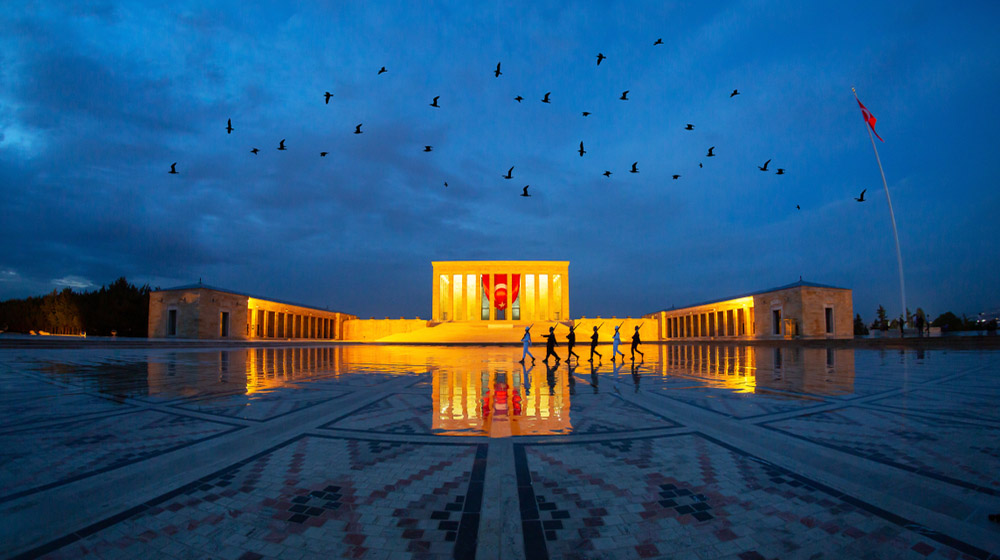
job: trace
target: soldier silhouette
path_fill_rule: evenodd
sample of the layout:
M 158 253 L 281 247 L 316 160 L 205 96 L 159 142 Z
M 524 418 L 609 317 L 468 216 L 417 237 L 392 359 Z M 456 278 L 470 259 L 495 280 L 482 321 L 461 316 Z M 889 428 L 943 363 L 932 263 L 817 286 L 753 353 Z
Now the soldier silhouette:
M 556 340 L 556 336 L 554 333 L 554 326 L 549 328 L 549 334 L 541 336 L 546 337 L 546 356 L 543 362 L 548 363 L 549 359 L 549 356 L 555 356 L 557 364 L 561 359 L 555 352 L 555 348 L 557 344 Z
M 575 356 L 579 361 L 579 357 L 573 350 L 576 341 L 575 330 L 576 326 L 575 324 L 569 328 L 569 332 L 567 336 L 567 344 L 568 352 L 567 361 L 570 361 L 571 357 Z
M 593 362 L 593 356 L 596 354 L 601 361 L 603 356 L 598 352 L 596 350 L 599 338 L 599 329 L 603 324 L 603 323 L 599 326 L 595 326 L 593 329 L 593 333 L 591 337 L 590 357 L 588 361 Z
M 531 341 L 530 332 L 531 325 L 527 326 L 529 327 L 525 327 L 525 332 L 521 340 L 523 343 L 523 350 L 522 359 L 518 362 L 523 365 L 525 362 L 525 356 L 530 356 L 533 364 L 534 364 L 535 360 L 534 356 L 530 352 Z
M 631 350 L 631 359 L 634 363 L 634 358 L 636 353 L 639 353 L 641 357 L 641 361 L 644 360 L 644 353 L 638 350 L 638 345 L 641 343 L 639 330 L 640 326 L 636 326 L 635 331 L 632 337 Z
M 617 354 L 621 354 L 623 358 L 625 357 L 624 353 L 619 351 L 619 345 L 621 341 L 620 336 L 619 328 L 623 325 L 619 325 L 615 327 L 615 331 L 613 337 L 613 350 L 612 361 L 615 362 Z

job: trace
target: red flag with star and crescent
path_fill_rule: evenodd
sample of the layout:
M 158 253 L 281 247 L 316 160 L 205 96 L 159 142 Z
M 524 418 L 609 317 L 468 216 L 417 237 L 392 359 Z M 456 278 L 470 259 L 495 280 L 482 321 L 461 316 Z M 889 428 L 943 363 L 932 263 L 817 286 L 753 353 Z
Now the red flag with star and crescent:
M 884 139 L 881 138 L 875 130 L 876 119 L 868 109 L 861 103 L 860 99 L 856 98 L 859 106 L 863 114 L 863 117 L 865 121 L 869 126 L 873 134 L 878 137 L 880 141 L 884 142 Z

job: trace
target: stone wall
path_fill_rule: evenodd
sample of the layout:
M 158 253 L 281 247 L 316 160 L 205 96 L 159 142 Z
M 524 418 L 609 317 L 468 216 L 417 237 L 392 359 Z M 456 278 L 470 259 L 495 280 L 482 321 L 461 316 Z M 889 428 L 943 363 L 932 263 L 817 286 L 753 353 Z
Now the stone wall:
M 343 339 L 353 341 L 370 341 L 379 339 L 390 335 L 411 332 L 425 328 L 429 325 L 429 321 L 418 319 L 388 319 L 361 319 L 353 318 L 344 322 L 343 329 L 344 334 Z

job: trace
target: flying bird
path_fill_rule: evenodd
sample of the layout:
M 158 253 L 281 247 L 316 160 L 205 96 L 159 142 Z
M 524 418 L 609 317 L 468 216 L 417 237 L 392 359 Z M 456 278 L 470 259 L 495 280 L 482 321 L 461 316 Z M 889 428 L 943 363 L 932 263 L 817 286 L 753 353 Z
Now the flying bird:
M 177 170 L 176 172 L 176 167 L 177 163 L 175 162 L 171 164 L 171 170 L 167 173 L 174 174 L 178 174 Z
M 448 187 L 448 183 L 446 180 L 444 183 L 444 187 L 446 188 Z
M 758 168 L 762 171 L 766 172 L 768 169 L 767 170 L 768 165 L 771 160 L 772 159 L 770 159 L 766 161 L 763 166 L 758 166 Z
M 426 152 L 431 152 L 432 150 L 432 146 L 426 144 L 423 151 Z
M 654 46 L 663 44 L 662 38 L 658 38 L 654 43 Z
M 519 95 L 514 98 L 517 102 L 519 102 L 520 103 L 523 99 L 523 97 Z
M 226 129 L 228 134 L 232 134 L 231 133 L 234 129 L 231 124 L 231 119 L 228 119 L 227 122 L 227 127 Z
M 685 130 L 692 130 L 694 129 L 694 125 L 692 124 L 687 124 L 685 128 Z
M 606 58 L 602 53 L 598 53 L 597 58 L 597 65 L 599 66 L 602 61 L 602 60 Z
M 620 98 L 620 100 L 628 100 L 627 98 L 627 94 L 628 94 L 630 90 L 625 90 L 622 94 Z
M 514 168 L 514 166 L 512 166 L 508 171 L 508 173 L 502 177 L 506 178 L 504 179 L 512 179 L 512 172 Z
M 783 168 L 778 168 L 776 173 L 777 175 L 781 175 L 785 174 L 785 172 Z
M 730 96 L 731 98 L 735 96 L 740 94 L 737 89 L 734 89 Z
M 379 75 L 383 73 L 387 72 L 387 71 L 385 67 L 386 66 L 382 66 L 378 72 L 377 74 Z
M 714 147 L 715 146 L 708 148 L 708 152 L 706 157 L 713 157 L 716 155 L 713 153 Z
M 586 152 L 584 149 L 584 144 L 581 140 L 579 149 L 578 151 L 581 157 L 583 157 L 583 156 Z
M 796 209 L 798 210 L 802 210 L 801 209 L 799 205 L 796 205 Z
M 278 150 L 286 150 L 285 144 L 285 139 L 282 139 L 279 144 Z
M 587 111 L 583 111 L 582 114 L 583 117 L 589 116 L 591 113 Z
M 551 92 L 546 92 L 542 100 L 543 103 L 550 103 L 549 98 Z
M 607 170 L 602 174 L 606 177 L 609 178 L 611 178 L 610 177 L 612 174 L 613 173 Z
M 252 154 L 258 154 L 259 150 L 255 147 L 250 150 Z
M 320 157 L 326 157 L 328 154 L 329 153 L 325 151 L 321 151 L 320 153 Z
M 525 197 L 529 197 L 532 195 L 528 194 L 528 189 L 530 185 L 526 185 L 523 187 L 523 191 L 521 195 L 520 196 Z
M 699 164 L 699 168 L 703 168 L 703 165 L 700 161 Z
M 498 63 L 495 70 L 495 77 L 499 77 L 502 73 L 500 70 L 501 64 L 501 62 L 498 62 Z
M 356 134 L 360 134 L 362 133 L 361 128 L 362 124 L 358 124 L 356 127 L 356 130 L 353 132 Z
M 438 104 L 438 100 L 440 96 L 435 96 L 430 106 L 435 107 L 440 107 Z
M 629 172 L 634 173 L 638 173 L 637 164 L 639 162 L 634 162 L 632 165 L 631 171 Z
M 859 202 L 863 202 L 865 201 L 864 196 L 867 189 L 864 189 L 860 194 L 860 196 L 855 198 L 855 200 Z
M 334 95 L 328 91 L 326 91 L 324 95 L 325 97 L 325 103 L 328 104 L 330 99 L 330 98 Z
M 675 180 L 679 179 L 682 176 L 678 174 L 671 175 L 673 176 L 671 177 Z

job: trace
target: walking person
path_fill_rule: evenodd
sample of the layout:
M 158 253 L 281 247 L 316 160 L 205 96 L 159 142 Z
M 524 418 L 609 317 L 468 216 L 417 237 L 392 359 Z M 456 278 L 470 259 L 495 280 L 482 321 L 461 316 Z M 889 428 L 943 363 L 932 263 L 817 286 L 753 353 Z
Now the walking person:
M 615 329 L 613 337 L 613 350 L 612 361 L 614 362 L 618 354 L 621 354 L 624 360 L 625 354 L 619 350 L 619 346 L 621 341 L 620 336 L 619 330 L 622 325 L 617 325 Z
M 523 365 L 525 362 L 525 356 L 530 356 L 532 361 L 532 366 L 536 360 L 530 351 L 531 342 L 530 331 L 531 325 L 530 325 L 525 328 L 525 332 L 521 340 L 523 343 L 523 350 L 522 359 L 518 362 Z
M 640 326 L 636 326 L 635 331 L 632 337 L 631 350 L 631 359 L 634 363 L 634 358 L 636 353 L 639 353 L 641 357 L 641 361 L 644 361 L 644 353 L 638 350 L 638 345 L 641 343 L 639 330 Z
M 591 337 L 590 357 L 589 360 L 592 364 L 593 360 L 593 356 L 596 354 L 600 360 L 602 360 L 602 356 L 596 349 L 599 339 L 599 329 L 603 324 L 593 327 L 593 333 Z
M 548 363 L 549 359 L 549 356 L 554 356 L 557 364 L 561 359 L 555 352 L 555 348 L 557 344 L 556 340 L 556 336 L 554 333 L 554 326 L 549 328 L 549 334 L 541 336 L 546 337 L 546 355 L 543 362 Z
M 576 337 L 575 336 L 575 330 L 576 326 L 575 324 L 569 328 L 569 332 L 567 336 L 567 345 L 568 351 L 567 361 L 568 363 L 573 356 L 575 356 L 579 362 L 579 356 L 575 353 L 573 349 L 575 344 Z

